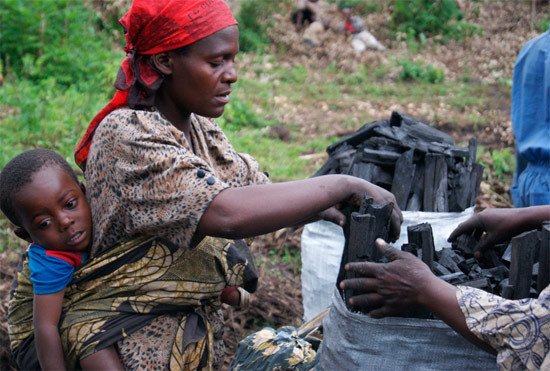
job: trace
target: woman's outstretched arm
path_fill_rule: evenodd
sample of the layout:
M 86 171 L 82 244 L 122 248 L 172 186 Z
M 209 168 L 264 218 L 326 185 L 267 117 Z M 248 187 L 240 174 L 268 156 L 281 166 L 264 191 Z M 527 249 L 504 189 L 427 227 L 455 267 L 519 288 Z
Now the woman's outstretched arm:
M 323 218 L 342 225 L 345 217 L 336 209 L 328 210 L 334 206 L 347 203 L 359 206 L 365 194 L 370 195 L 377 204 L 393 203 L 394 207 L 391 223 L 391 240 L 396 239 L 399 235 L 402 214 L 396 203 L 395 197 L 389 192 L 373 184 L 359 178 L 345 175 L 327 175 L 303 180 L 271 184 L 257 185 L 225 189 L 216 196 L 200 220 L 196 235 L 201 236 L 207 235 L 233 239 L 249 237 L 271 232 L 278 229 L 298 224 L 307 220 L 311 220 L 323 212 Z

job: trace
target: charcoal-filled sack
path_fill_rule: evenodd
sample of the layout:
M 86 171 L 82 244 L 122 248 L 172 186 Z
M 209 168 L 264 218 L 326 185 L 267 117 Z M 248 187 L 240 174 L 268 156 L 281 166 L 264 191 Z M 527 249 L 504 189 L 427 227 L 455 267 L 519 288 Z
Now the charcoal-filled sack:
M 397 371 L 408 370 L 497 370 L 496 357 L 478 348 L 463 338 L 442 321 L 412 318 L 390 317 L 379 319 L 373 319 L 363 314 L 349 311 L 343 302 L 340 293 L 335 289 L 330 312 L 323 322 L 323 341 L 318 353 L 319 369 L 324 370 L 373 370 L 377 371 L 388 370 Z

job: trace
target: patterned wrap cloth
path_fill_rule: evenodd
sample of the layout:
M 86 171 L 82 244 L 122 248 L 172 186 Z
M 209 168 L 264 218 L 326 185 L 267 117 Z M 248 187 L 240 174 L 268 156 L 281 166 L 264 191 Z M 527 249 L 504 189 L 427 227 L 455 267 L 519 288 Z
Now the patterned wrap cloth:
M 458 286 L 457 297 L 459 305 L 465 317 L 468 327 L 475 335 L 495 349 L 498 353 L 497 358 L 497 364 L 501 370 L 550 370 L 550 286 L 546 287 L 536 299 L 508 300 L 471 287 Z
M 113 112 L 106 117 L 96 131 L 85 173 L 88 199 L 91 206 L 94 226 L 94 245 L 91 252 L 93 256 L 105 251 L 105 247 L 138 235 L 158 236 L 185 250 L 192 248 L 194 235 L 201 217 L 211 202 L 220 192 L 229 187 L 238 187 L 269 182 L 268 177 L 259 171 L 257 162 L 248 155 L 237 153 L 221 130 L 212 120 L 192 114 L 191 121 L 190 140 L 158 112 L 123 108 Z M 119 346 L 119 352 L 126 367 L 132 369 L 168 369 L 170 361 L 170 345 L 177 336 L 175 331 L 185 319 L 185 313 L 177 315 L 159 315 L 151 325 L 147 325 L 126 338 Z M 210 316 L 214 343 L 214 368 L 221 366 L 225 355 L 225 347 L 223 343 L 223 314 L 219 311 Z
M 214 361 L 214 340 L 210 317 L 216 313 L 220 306 L 219 297 L 224 287 L 241 285 L 248 291 L 255 291 L 257 283 L 257 274 L 250 260 L 248 248 L 244 242 L 207 238 L 192 250 L 180 249 L 169 242 L 153 238 L 141 237 L 116 246 L 77 270 L 70 285 L 66 288 L 60 332 L 68 369 L 76 368 L 80 359 L 111 345 L 122 342 L 129 335 L 154 321 L 161 314 L 178 312 L 187 314 L 180 317 L 175 336 L 171 345 L 169 369 L 212 369 Z M 36 369 L 38 365 L 34 344 L 32 321 L 32 285 L 29 278 L 28 259 L 24 259 L 11 293 L 8 320 L 11 345 L 16 361 L 21 369 Z

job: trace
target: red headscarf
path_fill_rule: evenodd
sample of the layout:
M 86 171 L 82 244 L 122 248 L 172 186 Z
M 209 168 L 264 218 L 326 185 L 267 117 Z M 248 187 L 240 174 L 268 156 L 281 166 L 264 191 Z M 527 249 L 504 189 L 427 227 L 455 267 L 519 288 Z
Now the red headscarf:
M 117 91 L 112 99 L 92 120 L 75 150 L 75 158 L 77 165 L 84 169 L 86 161 L 95 130 L 99 124 L 109 113 L 121 107 L 128 106 L 134 108 L 151 107 L 154 99 L 154 93 L 163 81 L 163 75 L 154 68 L 147 56 L 183 47 L 213 34 L 222 29 L 237 23 L 230 10 L 223 0 L 134 0 L 130 9 L 119 21 L 125 29 L 126 46 L 125 50 L 127 54 L 120 67 L 115 85 Z

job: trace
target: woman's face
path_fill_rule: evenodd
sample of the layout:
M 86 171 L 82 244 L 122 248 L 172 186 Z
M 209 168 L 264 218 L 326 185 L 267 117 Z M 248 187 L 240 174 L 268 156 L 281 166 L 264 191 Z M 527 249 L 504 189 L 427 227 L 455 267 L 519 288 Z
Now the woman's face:
M 172 62 L 172 74 L 165 80 L 164 87 L 169 98 L 180 113 L 185 114 L 195 113 L 199 115 L 212 118 L 222 116 L 225 106 L 229 101 L 229 95 L 231 91 L 231 84 L 237 81 L 237 74 L 235 68 L 235 57 L 239 50 L 238 35 L 238 26 L 230 26 L 188 46 L 186 53 L 182 55 L 172 51 L 170 55 Z

